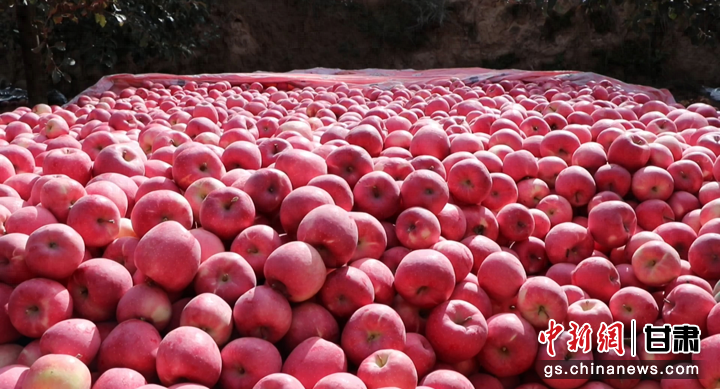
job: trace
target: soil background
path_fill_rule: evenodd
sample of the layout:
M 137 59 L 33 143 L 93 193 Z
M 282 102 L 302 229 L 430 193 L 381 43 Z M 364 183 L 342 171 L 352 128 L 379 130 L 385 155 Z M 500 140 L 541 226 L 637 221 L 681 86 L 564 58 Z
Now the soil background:
M 69 98 L 80 92 L 106 74 L 159 72 L 177 74 L 271 71 L 279 72 L 317 67 L 352 69 L 372 68 L 417 69 L 448 67 L 481 67 L 499 69 L 570 70 L 591 71 L 634 83 L 670 89 L 680 103 L 703 101 L 718 104 L 703 93 L 703 87 L 720 87 L 720 45 L 694 44 L 682 33 L 682 26 L 663 27 L 660 35 L 635 30 L 628 21 L 632 2 L 595 12 L 586 12 L 580 0 L 560 0 L 548 17 L 536 5 L 503 0 L 213 0 L 213 20 L 220 35 L 192 57 L 175 62 L 156 61 L 138 66 L 128 59 L 121 59 L 113 68 L 79 63 L 70 73 L 74 81 L 55 86 Z M 0 77 L 21 88 L 24 77 L 19 53 L 0 51 Z M 648 39 L 648 34 L 660 38 Z

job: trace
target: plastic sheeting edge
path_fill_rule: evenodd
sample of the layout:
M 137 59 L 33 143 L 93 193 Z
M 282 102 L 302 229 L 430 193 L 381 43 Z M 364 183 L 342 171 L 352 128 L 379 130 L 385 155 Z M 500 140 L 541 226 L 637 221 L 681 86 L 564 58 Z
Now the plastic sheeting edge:
M 541 82 L 555 78 L 581 85 L 594 81 L 607 80 L 628 92 L 646 94 L 651 98 L 670 104 L 675 103 L 674 96 L 666 89 L 658 89 L 646 86 L 630 84 L 595 73 L 571 71 L 531 71 L 511 69 L 501 70 L 478 68 L 455 68 L 420 70 L 407 69 L 403 70 L 375 69 L 349 70 L 322 68 L 315 68 L 282 73 L 267 72 L 178 75 L 156 73 L 140 74 L 118 74 L 106 76 L 74 98 L 68 103 L 76 103 L 79 97 L 83 95 L 97 96 L 106 91 L 118 91 L 128 87 L 140 87 L 142 83 L 148 81 L 166 86 L 181 85 L 189 81 L 202 82 L 215 82 L 226 81 L 234 85 L 258 82 L 265 84 L 290 83 L 293 87 L 320 86 L 330 86 L 342 81 L 350 86 L 374 86 L 385 89 L 400 85 L 410 85 L 416 83 L 428 83 L 457 78 L 468 84 L 480 82 L 498 82 L 504 80 L 519 80 L 527 82 Z

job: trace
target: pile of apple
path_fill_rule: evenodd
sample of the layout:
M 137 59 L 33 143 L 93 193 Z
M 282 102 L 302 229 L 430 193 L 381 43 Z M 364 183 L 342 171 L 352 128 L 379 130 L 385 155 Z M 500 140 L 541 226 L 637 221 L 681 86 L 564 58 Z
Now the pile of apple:
M 151 83 L 84 97 L 65 107 L 41 105 L 0 114 L 0 389 L 134 389 L 138 388 L 313 389 L 542 389 L 718 388 L 720 377 L 720 290 L 712 288 L 720 278 L 720 117 L 716 108 L 698 103 L 685 108 L 626 91 L 609 80 L 580 86 L 556 78 L 540 82 L 505 81 L 468 84 L 455 80 L 385 88 L 337 85 L 311 88 L 220 82 L 166 86 Z M 698 379 L 562 379 L 545 377 L 540 366 L 548 361 L 614 359 L 702 364 Z M 568 332 L 556 339 L 554 357 L 537 340 L 550 321 L 588 323 L 596 335 L 602 323 L 623 322 L 628 340 L 631 320 L 636 320 L 638 355 L 567 351 Z M 701 354 L 650 354 L 644 351 L 644 324 L 696 324 L 702 331 Z

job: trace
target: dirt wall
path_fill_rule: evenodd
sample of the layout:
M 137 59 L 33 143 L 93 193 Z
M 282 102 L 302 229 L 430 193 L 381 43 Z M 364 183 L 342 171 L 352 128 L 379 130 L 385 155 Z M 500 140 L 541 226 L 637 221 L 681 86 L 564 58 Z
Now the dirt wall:
M 73 72 L 74 83 L 60 87 L 68 96 L 79 92 L 103 75 L 122 72 L 163 72 L 184 74 L 253 71 L 257 70 L 280 71 L 316 67 L 353 69 L 364 68 L 422 68 L 476 66 L 494 68 L 545 69 L 594 71 L 631 82 L 670 88 L 674 91 L 720 85 L 720 47 L 696 46 L 678 30 L 663 31 L 663 41 L 653 43 L 640 39 L 625 21 L 628 10 L 617 8 L 603 15 L 589 15 L 580 8 L 581 0 L 560 0 L 552 17 L 546 18 L 533 6 L 509 3 L 505 0 L 424 0 L 438 8 L 417 9 L 418 0 L 216 0 L 214 19 L 220 30 L 220 36 L 195 57 L 176 62 L 159 62 L 140 68 L 128 60 L 122 60 L 113 70 L 79 64 Z M 23 74 L 7 64 L 9 56 L 0 61 L 0 74 L 17 81 Z

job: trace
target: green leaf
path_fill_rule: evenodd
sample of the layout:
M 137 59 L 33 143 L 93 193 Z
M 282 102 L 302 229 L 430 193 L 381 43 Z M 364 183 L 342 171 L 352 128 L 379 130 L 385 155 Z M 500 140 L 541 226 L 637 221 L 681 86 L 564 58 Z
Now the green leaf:
M 60 82 L 62 76 L 62 72 L 58 69 L 56 68 L 52 70 L 52 80 L 54 84 L 56 84 Z
M 65 57 L 62 62 L 61 65 L 62 66 L 74 66 L 76 63 L 77 62 L 73 59 L 69 57 Z
M 45 46 L 45 42 L 43 42 L 36 47 L 30 50 L 34 53 L 37 54 L 38 54 L 43 50 Z
M 62 41 L 58 42 L 54 45 L 54 48 L 60 51 L 65 51 L 66 49 L 66 43 Z
M 107 23 L 107 21 L 104 15 L 99 13 L 96 13 L 95 16 L 95 20 L 101 27 L 105 27 L 105 26 Z

